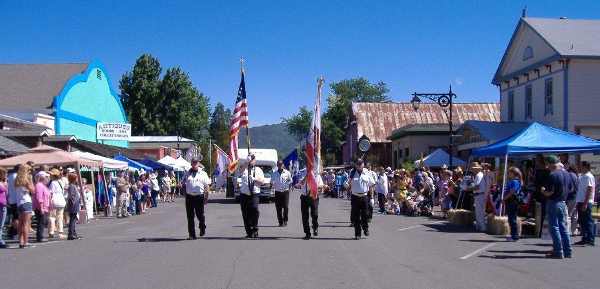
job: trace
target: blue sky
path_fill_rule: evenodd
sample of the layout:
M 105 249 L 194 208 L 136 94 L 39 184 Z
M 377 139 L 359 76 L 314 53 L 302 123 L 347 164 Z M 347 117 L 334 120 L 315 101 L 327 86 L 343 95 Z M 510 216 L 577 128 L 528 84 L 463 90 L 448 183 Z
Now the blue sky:
M 374 82 L 383 81 L 388 84 L 393 101 L 408 101 L 410 93 L 417 91 L 445 91 L 451 82 L 459 101 L 498 101 L 498 90 L 489 83 L 524 7 L 528 5 L 528 17 L 599 18 L 600 1 L 307 1 L 26 1 L 0 0 L 0 17 L 3 23 L 0 27 L 0 63 L 45 63 L 82 62 L 97 59 L 104 63 L 115 89 L 122 74 L 131 68 L 136 58 L 143 53 L 150 53 L 160 59 L 163 67 L 180 66 L 189 73 L 195 85 L 211 99 L 211 103 L 222 102 L 230 108 L 233 104 L 239 81 L 239 57 L 244 56 L 247 64 L 247 85 L 251 125 L 275 123 L 297 111 L 300 105 L 313 105 L 317 76 L 324 75 L 327 83 L 342 79 L 363 76 Z

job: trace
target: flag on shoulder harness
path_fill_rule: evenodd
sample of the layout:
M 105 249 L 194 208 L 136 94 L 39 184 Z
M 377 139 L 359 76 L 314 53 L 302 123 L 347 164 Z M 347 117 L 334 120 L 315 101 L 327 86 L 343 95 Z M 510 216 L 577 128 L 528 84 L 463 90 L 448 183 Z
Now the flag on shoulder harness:
M 321 112 L 321 90 L 323 83 L 323 79 L 321 76 L 318 80 L 318 85 L 316 101 L 314 109 L 312 121 L 307 140 L 305 152 L 307 163 L 306 171 L 307 173 L 307 187 L 313 199 L 316 199 L 318 192 L 317 177 L 320 173 L 321 166 L 320 149 Z
M 216 155 L 215 160 L 216 158 L 216 166 L 214 171 L 214 175 L 216 179 L 215 183 L 216 183 L 217 188 L 221 188 L 226 182 L 226 172 L 228 168 L 230 162 L 230 158 L 220 147 L 215 144 L 214 149 Z
M 238 137 L 240 129 L 248 126 L 248 115 L 246 95 L 244 75 L 244 71 L 242 69 L 241 74 L 241 81 L 239 87 L 236 101 L 235 106 L 230 123 L 230 162 L 228 168 L 229 172 L 232 173 L 236 170 L 239 158 L 238 155 Z

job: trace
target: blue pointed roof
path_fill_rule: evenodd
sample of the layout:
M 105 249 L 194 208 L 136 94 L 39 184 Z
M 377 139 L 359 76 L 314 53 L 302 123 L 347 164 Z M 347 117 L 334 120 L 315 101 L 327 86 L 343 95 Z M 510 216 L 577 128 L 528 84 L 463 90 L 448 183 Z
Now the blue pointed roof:
M 426 167 L 441 167 L 444 165 L 449 165 L 449 154 L 442 149 L 438 148 L 430 154 L 423 158 L 423 162 Z M 453 166 L 459 166 L 463 167 L 467 164 L 462 160 L 458 158 L 453 157 Z M 415 164 L 419 165 L 421 160 L 416 160 Z
M 128 158 L 122 155 L 117 155 L 113 158 L 120 161 L 124 161 L 128 163 L 128 166 L 140 170 L 138 169 L 142 169 L 146 171 L 153 171 L 153 169 L 152 168 L 134 160 Z
M 567 152 L 579 153 L 600 151 L 600 141 L 544 125 L 540 123 L 534 122 L 527 127 L 515 134 L 507 138 L 472 151 L 473 156 L 502 156 L 508 154 L 512 155 L 518 154 L 557 153 L 569 153 Z

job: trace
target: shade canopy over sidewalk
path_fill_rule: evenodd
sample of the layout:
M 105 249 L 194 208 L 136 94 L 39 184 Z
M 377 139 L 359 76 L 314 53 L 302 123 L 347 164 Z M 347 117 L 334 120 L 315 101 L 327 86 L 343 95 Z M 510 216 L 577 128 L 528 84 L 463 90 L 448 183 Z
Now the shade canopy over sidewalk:
M 449 154 L 441 148 L 438 148 L 422 160 L 423 164 L 421 164 L 421 160 L 415 161 L 415 165 L 419 166 L 423 165 L 427 167 L 441 167 L 449 164 Z M 467 164 L 462 160 L 456 157 L 452 157 L 453 165 L 463 167 Z
M 166 156 L 158 161 L 163 164 L 174 168 L 174 170 L 179 171 L 183 171 L 188 170 L 191 168 L 191 164 L 181 157 L 177 159 L 174 158 L 170 156 Z
M 24 164 L 30 161 L 37 165 L 61 166 L 72 165 L 76 165 L 94 168 L 98 168 L 103 165 L 102 161 L 93 160 L 87 159 L 51 146 L 42 145 L 28 150 L 26 153 L 13 157 L 1 160 L 0 161 L 0 167 L 11 167 L 20 164 Z
M 101 161 L 105 170 L 126 170 L 128 167 L 128 163 L 126 162 L 108 158 L 98 155 L 87 152 L 77 151 L 73 152 L 72 153 L 81 158 L 82 158 L 95 161 Z
M 475 156 L 493 156 L 520 155 L 544 153 L 584 153 L 600 151 L 600 141 L 544 125 L 540 123 L 535 122 L 512 136 L 489 145 L 473 150 L 472 154 Z
M 127 162 L 128 166 L 133 169 L 136 170 L 153 171 L 153 169 L 141 163 L 134 160 L 132 160 L 122 155 L 116 155 L 114 159 L 125 162 Z

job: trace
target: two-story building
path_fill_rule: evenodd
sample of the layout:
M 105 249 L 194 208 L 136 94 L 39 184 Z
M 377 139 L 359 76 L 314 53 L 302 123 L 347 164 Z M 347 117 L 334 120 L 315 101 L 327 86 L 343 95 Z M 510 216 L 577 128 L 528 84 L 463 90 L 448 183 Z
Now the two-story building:
M 522 17 L 519 21 L 495 74 L 492 83 L 500 89 L 501 121 L 524 122 L 538 121 L 559 128 L 600 139 L 600 115 L 598 111 L 600 104 L 600 20 L 579 20 L 563 18 L 555 19 Z

